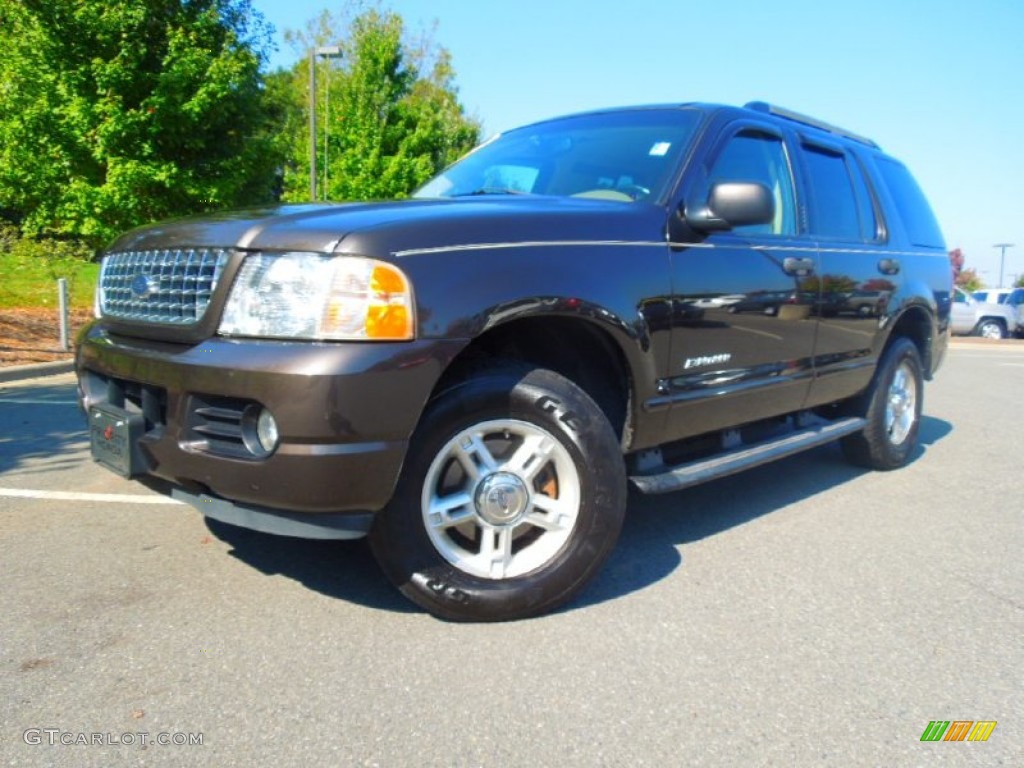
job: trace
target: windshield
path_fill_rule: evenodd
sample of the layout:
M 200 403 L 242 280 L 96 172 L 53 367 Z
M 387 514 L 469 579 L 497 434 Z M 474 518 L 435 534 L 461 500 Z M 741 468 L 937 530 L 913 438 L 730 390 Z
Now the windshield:
M 413 197 L 428 198 L 491 194 L 534 194 L 598 198 L 630 202 L 640 200 L 656 201 L 664 194 L 702 116 L 697 110 L 660 108 L 585 115 L 554 120 L 505 133 L 482 145 L 419 189 Z

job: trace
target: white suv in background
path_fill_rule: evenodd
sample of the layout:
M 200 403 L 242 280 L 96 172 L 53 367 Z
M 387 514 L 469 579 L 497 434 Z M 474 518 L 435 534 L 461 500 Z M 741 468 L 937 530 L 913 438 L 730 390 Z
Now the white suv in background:
M 980 302 L 960 288 L 955 288 L 952 310 L 952 330 L 954 335 L 974 335 L 986 338 L 1003 339 L 1014 333 L 1018 324 L 1017 315 L 1013 307 L 1006 304 L 997 304 Z

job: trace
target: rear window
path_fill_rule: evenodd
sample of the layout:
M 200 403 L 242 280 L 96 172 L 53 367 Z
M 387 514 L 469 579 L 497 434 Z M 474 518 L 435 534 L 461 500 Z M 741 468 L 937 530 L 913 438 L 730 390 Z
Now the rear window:
M 918 246 L 927 247 L 944 248 L 944 241 L 937 222 L 931 209 L 919 186 L 905 166 L 889 158 L 878 158 L 878 167 L 884 181 L 890 192 L 911 243 Z
M 1010 292 L 997 290 L 992 291 L 984 290 L 974 291 L 973 295 L 975 299 L 981 302 L 996 303 L 1005 303 Z

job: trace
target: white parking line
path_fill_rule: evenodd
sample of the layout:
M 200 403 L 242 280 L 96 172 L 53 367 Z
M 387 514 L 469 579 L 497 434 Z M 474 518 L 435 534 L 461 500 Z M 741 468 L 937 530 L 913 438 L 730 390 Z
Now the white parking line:
M 5 488 L 0 488 L 0 497 L 28 498 L 46 500 L 77 501 L 106 502 L 140 504 L 182 504 L 183 502 L 170 498 L 155 495 L 88 493 Z

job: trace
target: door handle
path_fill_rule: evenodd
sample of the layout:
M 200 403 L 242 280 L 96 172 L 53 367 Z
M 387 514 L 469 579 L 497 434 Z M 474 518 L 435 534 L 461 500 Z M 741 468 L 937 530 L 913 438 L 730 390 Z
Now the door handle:
M 790 275 L 801 276 L 807 276 L 813 272 L 815 264 L 813 258 L 802 258 L 786 257 L 783 261 L 783 271 Z
M 879 261 L 877 266 L 880 273 L 887 275 L 895 275 L 899 273 L 901 269 L 901 265 L 899 261 L 895 259 L 887 258 Z

